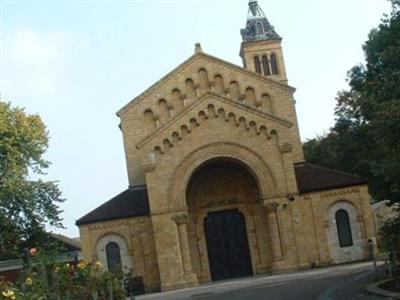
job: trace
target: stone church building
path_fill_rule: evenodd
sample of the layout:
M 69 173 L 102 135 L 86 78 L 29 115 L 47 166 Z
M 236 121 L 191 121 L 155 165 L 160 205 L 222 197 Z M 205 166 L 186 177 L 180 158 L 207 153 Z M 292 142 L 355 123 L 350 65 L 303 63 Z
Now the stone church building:
M 146 291 L 168 290 L 192 286 L 211 281 L 260 274 L 271 274 L 365 259 L 368 254 L 368 240 L 376 240 L 367 184 L 361 178 L 306 163 L 304 158 L 297 120 L 294 96 L 295 89 L 288 84 L 280 37 L 268 21 L 256 1 L 250 0 L 246 27 L 241 30 L 242 40 L 240 55 L 243 60 L 243 68 L 205 53 L 197 43 L 193 55 L 123 107 L 117 113 L 120 119 L 129 178 L 129 188 L 78 220 L 84 258 L 89 261 L 99 260 L 110 270 L 130 271 L 143 279 Z

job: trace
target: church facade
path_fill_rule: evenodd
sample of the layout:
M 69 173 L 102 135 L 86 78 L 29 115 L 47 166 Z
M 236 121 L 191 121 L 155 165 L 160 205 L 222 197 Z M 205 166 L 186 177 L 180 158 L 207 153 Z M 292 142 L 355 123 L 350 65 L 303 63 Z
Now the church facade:
M 365 259 L 368 255 L 368 241 L 376 241 L 367 183 L 358 177 L 309 164 L 304 159 L 297 121 L 294 97 L 295 89 L 288 84 L 281 45 L 281 38 L 270 24 L 256 1 L 250 1 L 246 27 L 241 30 L 242 42 L 240 52 L 244 66 L 240 67 L 203 52 L 198 43 L 195 48 L 195 54 L 119 110 L 130 186 L 123 192 L 78 220 L 82 244 L 82 254 L 86 261 L 100 260 L 109 270 L 122 270 L 143 278 L 146 291 L 168 290 L 192 286 L 211 281 L 260 274 L 271 274 Z

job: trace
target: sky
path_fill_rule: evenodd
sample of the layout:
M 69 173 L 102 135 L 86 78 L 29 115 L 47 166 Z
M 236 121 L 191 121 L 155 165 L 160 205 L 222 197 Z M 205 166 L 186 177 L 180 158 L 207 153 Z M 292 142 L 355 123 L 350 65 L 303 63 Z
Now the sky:
M 248 0 L 117 0 L 113 1 L 69 0 L 0 0 L 0 91 L 2 101 L 9 101 L 15 106 L 25 107 L 27 112 L 39 114 L 47 126 L 51 142 L 45 158 L 52 162 L 45 179 L 57 180 L 66 200 L 62 206 L 65 229 L 56 231 L 72 237 L 80 235 L 74 221 L 127 188 L 128 184 L 122 138 L 116 111 L 194 53 L 194 43 L 200 42 L 205 52 L 241 66 L 239 51 L 241 41 L 240 30 L 245 26 Z M 367 39 L 369 31 L 378 25 L 383 14 L 391 11 L 387 0 L 259 0 L 259 4 L 283 40 L 285 62 L 290 85 L 296 87 L 295 99 L 302 141 L 324 134 L 333 124 L 336 92 L 347 88 L 346 77 L 348 69 L 364 60 L 362 45 Z

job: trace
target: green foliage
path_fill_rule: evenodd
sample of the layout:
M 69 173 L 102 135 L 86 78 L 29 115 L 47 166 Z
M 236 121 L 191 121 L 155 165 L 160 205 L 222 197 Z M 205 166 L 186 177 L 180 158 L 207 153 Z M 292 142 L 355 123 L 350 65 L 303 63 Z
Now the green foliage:
M 307 141 L 304 146 L 306 159 L 311 162 L 328 167 L 359 175 L 369 180 L 372 194 L 376 199 L 389 199 L 396 202 L 400 202 L 400 97 L 400 0 L 392 0 L 393 11 L 389 16 L 385 16 L 378 28 L 371 31 L 368 41 L 363 45 L 366 61 L 365 65 L 359 65 L 352 68 L 348 74 L 349 90 L 339 92 L 335 111 L 336 123 L 329 133 L 323 136 Z
M 400 275 L 400 217 L 399 213 L 397 216 L 386 221 L 383 225 L 379 230 L 380 237 L 382 244 L 383 248 L 389 253 L 389 263 L 392 269 L 392 274 L 396 275 Z M 399 209 L 396 210 L 400 213 Z
M 386 250 L 391 251 L 396 250 L 394 251 L 399 251 L 400 247 L 400 217 L 390 219 L 380 228 L 380 232 L 379 232 L 383 242 L 383 246 L 384 246 Z
M 62 202 L 60 190 L 55 182 L 44 181 L 40 179 L 34 180 L 30 178 L 34 177 L 39 178 L 49 166 L 49 162 L 42 158 L 48 146 L 48 134 L 44 124 L 38 115 L 28 115 L 23 109 L 11 107 L 9 103 L 0 101 L 0 233 L 0 260 L 21 255 L 23 248 L 37 246 L 45 238 L 44 229 L 46 224 L 57 227 L 62 227 L 58 204 Z
M 57 263 L 55 260 L 58 252 L 49 252 L 42 249 L 37 256 L 31 259 L 20 282 L 14 285 L 0 279 L 0 300 L 6 299 L 25 300 L 48 300 L 53 299 L 66 300 L 81 299 L 79 300 L 106 299 L 111 299 L 111 294 L 114 300 L 125 299 L 122 282 L 122 278 L 112 273 L 105 271 L 99 262 L 91 263 L 80 262 L 76 265 L 67 263 Z

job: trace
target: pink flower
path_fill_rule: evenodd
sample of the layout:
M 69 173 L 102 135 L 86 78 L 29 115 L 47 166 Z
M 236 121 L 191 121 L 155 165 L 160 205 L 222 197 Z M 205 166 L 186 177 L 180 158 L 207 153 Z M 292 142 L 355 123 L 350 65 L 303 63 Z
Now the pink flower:
M 29 251 L 30 256 L 35 256 L 36 255 L 38 251 L 37 248 L 31 248 Z

